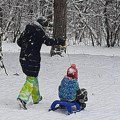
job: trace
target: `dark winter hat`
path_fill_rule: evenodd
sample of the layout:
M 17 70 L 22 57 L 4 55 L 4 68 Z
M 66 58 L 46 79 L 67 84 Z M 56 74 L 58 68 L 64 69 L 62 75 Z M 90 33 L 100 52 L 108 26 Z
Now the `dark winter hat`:
M 78 71 L 75 64 L 73 64 L 68 68 L 67 72 L 67 76 L 73 78 L 74 79 L 78 79 Z
M 37 22 L 43 26 L 43 27 L 47 27 L 48 25 L 48 21 L 46 17 L 42 16 L 38 18 L 37 21 Z

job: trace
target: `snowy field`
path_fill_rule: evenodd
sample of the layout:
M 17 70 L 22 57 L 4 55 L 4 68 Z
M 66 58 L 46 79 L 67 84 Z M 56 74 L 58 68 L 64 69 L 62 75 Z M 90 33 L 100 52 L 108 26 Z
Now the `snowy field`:
M 7 70 L 8 76 L 4 73 L 4 69 L 0 71 L 0 120 L 120 120 L 120 48 L 104 48 L 84 46 L 72 46 L 68 47 L 67 52 L 69 54 L 64 54 L 64 57 L 57 56 L 50 57 L 49 54 L 50 47 L 43 46 L 41 53 L 42 58 L 41 65 L 41 70 L 39 76 L 39 83 L 41 95 L 43 96 L 43 100 L 37 105 L 33 105 L 31 98 L 27 106 L 28 110 L 19 110 L 19 108 L 16 99 L 25 81 L 26 76 L 22 73 L 18 58 L 19 58 L 19 47 L 16 46 L 16 44 L 12 44 L 3 44 L 4 62 Z M 88 96 L 89 100 L 88 100 L 86 109 L 83 111 L 75 113 L 77 114 L 66 115 L 66 110 L 62 111 L 58 110 L 54 112 L 53 111 L 49 112 L 48 111 L 52 102 L 58 98 L 58 87 L 63 77 L 66 73 L 66 71 L 70 64 L 70 62 L 76 64 L 79 71 L 79 83 L 81 88 L 86 88 L 88 92 Z

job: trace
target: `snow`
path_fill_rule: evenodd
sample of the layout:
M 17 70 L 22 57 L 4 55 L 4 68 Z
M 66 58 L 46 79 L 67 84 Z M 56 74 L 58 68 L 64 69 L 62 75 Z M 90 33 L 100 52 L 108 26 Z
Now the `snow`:
M 68 46 L 67 53 L 68 54 L 64 54 L 64 57 L 57 56 L 50 57 L 49 53 L 50 47 L 43 46 L 41 52 L 42 59 L 41 64 L 41 68 L 39 76 L 39 83 L 41 95 L 43 96 L 43 100 L 39 104 L 35 105 L 32 104 L 32 100 L 31 98 L 27 106 L 29 110 L 19 110 L 19 108 L 16 99 L 25 81 L 25 76 L 22 72 L 19 62 L 19 54 L 20 48 L 16 44 L 10 43 L 3 43 L 3 58 L 5 66 L 7 70 L 8 76 L 4 73 L 4 69 L 0 71 L 0 120 L 64 120 L 120 120 L 120 102 L 119 104 L 120 96 L 120 79 L 119 81 L 120 73 L 120 49 L 118 48 L 93 47 L 87 46 Z M 78 112 L 75 114 L 67 115 L 65 110 L 62 111 L 58 110 L 53 112 L 53 111 L 47 112 L 51 104 L 54 100 L 58 99 L 58 87 L 62 79 L 66 73 L 67 68 L 70 66 L 70 63 L 76 63 L 79 73 L 79 83 L 81 88 L 86 88 L 88 92 L 88 96 L 89 100 L 88 100 L 86 109 L 84 111 Z

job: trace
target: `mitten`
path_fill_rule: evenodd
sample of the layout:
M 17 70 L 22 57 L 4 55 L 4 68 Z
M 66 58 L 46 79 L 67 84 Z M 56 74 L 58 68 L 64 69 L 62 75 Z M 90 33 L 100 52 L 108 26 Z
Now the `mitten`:
M 59 37 L 56 39 L 58 40 L 60 45 L 65 46 L 65 40 L 63 38 Z

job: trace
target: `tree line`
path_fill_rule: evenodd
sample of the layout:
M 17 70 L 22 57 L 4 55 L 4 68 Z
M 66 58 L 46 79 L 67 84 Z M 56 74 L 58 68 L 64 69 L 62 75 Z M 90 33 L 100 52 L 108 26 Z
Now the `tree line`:
M 102 46 L 105 45 L 109 47 L 119 46 L 119 42 L 120 34 L 119 36 L 120 26 L 120 1 L 118 0 L 66 0 L 66 11 L 67 16 L 66 18 L 67 30 L 62 32 L 66 32 L 66 37 L 68 42 L 72 40 L 72 44 L 78 44 L 82 42 L 88 42 L 88 44 L 93 45 L 93 46 L 98 45 Z M 24 28 L 27 23 L 31 22 L 37 18 L 38 16 L 43 15 L 49 18 L 51 22 L 54 22 L 54 3 L 59 5 L 60 1 L 63 1 L 61 0 L 31 0 L 1 0 L 0 3 L 0 27 L 2 35 L 4 41 L 7 40 L 11 42 L 15 42 L 17 38 Z M 61 16 L 61 12 L 60 15 L 58 10 L 57 17 L 58 18 L 62 17 Z M 52 35 L 52 31 L 48 33 Z M 63 9 L 63 6 L 61 6 L 58 8 L 62 7 Z M 53 30 L 52 28 L 49 30 Z

